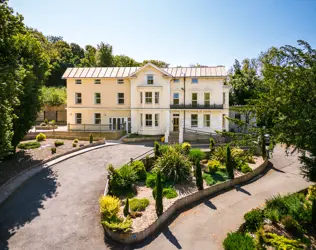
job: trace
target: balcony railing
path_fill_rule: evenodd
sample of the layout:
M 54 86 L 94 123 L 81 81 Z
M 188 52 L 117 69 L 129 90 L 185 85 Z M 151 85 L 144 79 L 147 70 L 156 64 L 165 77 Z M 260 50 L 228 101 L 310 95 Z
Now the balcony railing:
M 170 109 L 223 109 L 223 104 L 184 104 L 170 104 Z
M 93 132 L 98 132 L 117 131 L 124 131 L 125 129 L 125 123 L 123 124 L 69 124 L 68 122 L 68 131 Z

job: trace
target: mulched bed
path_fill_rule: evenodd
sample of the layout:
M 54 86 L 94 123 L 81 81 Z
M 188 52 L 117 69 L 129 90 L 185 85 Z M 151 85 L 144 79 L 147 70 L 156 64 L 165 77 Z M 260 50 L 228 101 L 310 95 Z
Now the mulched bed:
M 74 148 L 72 144 L 74 140 L 63 140 L 59 139 L 59 141 L 63 141 L 64 145 L 57 147 L 57 151 L 55 155 L 51 153 L 51 148 L 55 147 L 54 143 L 57 139 L 46 139 L 46 141 L 42 141 L 40 148 L 24 150 L 17 149 L 17 153 L 12 159 L 4 161 L 0 161 L 0 187 L 7 181 L 11 178 L 24 170 L 36 165 L 45 160 L 49 159 L 53 156 L 62 154 L 69 151 L 73 150 Z M 77 144 L 77 148 L 80 145 L 86 145 L 90 143 L 87 141 L 79 141 Z M 23 143 L 29 141 L 23 141 Z M 29 140 L 34 141 L 36 140 Z

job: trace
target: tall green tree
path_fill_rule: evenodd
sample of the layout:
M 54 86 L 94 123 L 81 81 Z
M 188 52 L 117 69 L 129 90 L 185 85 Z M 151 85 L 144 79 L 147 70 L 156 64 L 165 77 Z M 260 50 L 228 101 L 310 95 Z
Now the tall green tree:
M 97 49 L 96 58 L 97 66 L 102 67 L 109 67 L 113 66 L 113 50 L 111 45 L 110 44 L 106 44 L 102 42 L 98 45 L 97 44 Z
M 272 48 L 262 55 L 261 59 L 263 64 L 263 83 L 267 91 L 260 93 L 260 97 L 256 103 L 257 114 L 262 114 L 269 113 L 273 122 L 273 126 L 271 131 L 277 141 L 286 144 L 289 149 L 293 150 L 292 146 L 303 154 L 300 158 L 303 164 L 301 169 L 304 176 L 312 181 L 316 181 L 316 87 L 316 50 L 311 47 L 306 41 L 298 41 L 299 47 L 287 45 L 279 48 Z
M 163 61 L 157 60 L 144 60 L 142 64 L 143 65 L 148 64 L 146 63 L 151 63 L 155 65 L 160 68 L 165 68 L 169 67 L 170 64 L 167 63 Z
M 96 51 L 97 51 L 95 47 L 91 45 L 86 45 L 85 47 L 84 58 L 82 58 L 80 63 L 81 67 L 95 67 L 96 65 Z
M 196 185 L 199 190 L 203 190 L 203 183 L 202 172 L 200 163 L 199 159 L 198 161 L 197 159 L 195 164 L 196 166 Z
M 136 61 L 132 58 L 129 57 L 125 55 L 115 55 L 113 58 L 113 66 L 118 67 L 136 67 L 141 65 L 142 64 Z
M 161 175 L 160 171 L 158 171 L 156 179 L 156 187 L 155 185 L 156 193 L 155 202 L 156 212 L 157 216 L 158 216 L 162 215 L 163 211 L 163 190 L 161 180 Z

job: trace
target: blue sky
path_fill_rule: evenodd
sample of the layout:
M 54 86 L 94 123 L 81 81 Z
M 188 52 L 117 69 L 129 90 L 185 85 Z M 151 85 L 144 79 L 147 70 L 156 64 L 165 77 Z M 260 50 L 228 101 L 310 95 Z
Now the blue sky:
M 205 65 L 224 65 L 228 68 L 232 66 L 235 59 L 252 58 L 272 46 L 279 46 L 287 44 L 295 45 L 298 39 L 307 40 L 315 49 L 316 45 L 316 0 L 267 0 L 263 1 L 249 0 L 221 0 L 216 1 L 206 0 L 122 0 L 84 0 L 56 0 L 52 1 L 44 0 L 10 0 L 9 5 L 24 16 L 26 25 L 36 28 L 46 35 L 62 36 L 68 42 L 75 42 L 82 46 L 87 44 L 96 45 L 102 41 L 113 45 L 114 54 L 125 54 L 139 61 L 146 59 L 154 59 L 166 61 L 173 66 L 179 65 L 186 66 L 190 64 L 199 63 Z

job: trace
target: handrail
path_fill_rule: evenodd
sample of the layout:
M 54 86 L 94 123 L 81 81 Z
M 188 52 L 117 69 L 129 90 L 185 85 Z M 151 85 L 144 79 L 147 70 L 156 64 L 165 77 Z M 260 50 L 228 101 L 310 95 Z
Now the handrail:
M 192 104 L 170 104 L 170 108 L 173 109 L 223 109 L 223 104 L 194 104 L 190 103 Z
M 203 131 L 196 130 L 190 129 L 185 128 L 184 131 L 185 133 L 185 131 L 192 132 L 199 134 L 203 134 L 213 136 L 211 135 L 216 135 L 216 133 L 214 133 Z
M 131 163 L 136 160 L 141 160 L 145 158 L 148 153 L 150 152 L 151 155 L 154 151 L 154 148 L 153 148 L 148 151 L 134 158 L 132 158 L 130 159 L 130 163 Z M 144 155 L 145 157 L 143 157 Z

